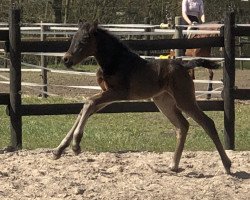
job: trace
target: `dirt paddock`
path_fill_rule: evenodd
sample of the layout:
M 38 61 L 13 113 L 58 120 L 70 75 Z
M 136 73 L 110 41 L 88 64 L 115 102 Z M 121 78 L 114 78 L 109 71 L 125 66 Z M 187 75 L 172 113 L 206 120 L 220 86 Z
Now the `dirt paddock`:
M 6 153 L 0 151 L 0 200 L 32 200 L 36 199 L 43 200 L 59 200 L 63 199 L 72 200 L 166 200 L 250 200 L 250 151 L 240 152 L 229 151 L 228 153 L 233 163 L 232 168 L 232 175 L 228 175 L 224 174 L 223 168 L 217 152 L 184 152 L 180 165 L 181 168 L 179 173 L 173 173 L 167 169 L 173 153 L 167 152 L 161 154 L 145 152 L 130 153 L 95 153 L 85 152 L 75 157 L 70 150 L 60 159 L 55 161 L 51 159 L 51 154 L 50 150 L 44 149 L 43 150 L 21 151 L 13 153 Z M 48 83 L 63 85 L 66 83 L 70 85 L 96 85 L 95 77 L 77 77 L 69 75 L 59 76 L 60 75 L 49 74 L 50 78 Z M 50 87 L 48 92 L 68 97 L 89 96 L 95 91 L 88 91 L 82 92 L 81 90 L 68 88 L 56 88 Z M 249 88 L 250 84 L 249 70 L 238 70 L 237 73 L 236 85 L 240 88 Z M 32 73 L 30 74 L 23 74 L 23 80 L 29 82 L 41 83 L 41 79 L 39 73 Z M 38 95 L 38 93 L 23 87 L 23 94 L 34 95 Z M 9 86 L 0 84 L 0 88 L 1 92 L 9 92 Z M 220 80 L 222 76 L 222 70 L 215 72 L 215 80 Z M 202 70 L 203 74 L 200 78 L 207 77 L 207 73 Z M 0 74 L 8 77 L 9 73 L 2 73 Z M 206 85 L 201 88 L 196 89 L 206 89 Z
M 105 199 L 133 200 L 138 199 L 143 200 L 148 199 L 161 200 L 166 199 L 184 200 L 188 199 L 225 200 L 250 200 L 250 151 L 240 152 L 226 151 L 233 162 L 232 169 L 232 175 L 228 175 L 224 174 L 223 168 L 217 152 L 184 152 L 180 165 L 181 168 L 179 173 L 170 172 L 167 167 L 173 154 L 169 152 L 162 153 L 138 152 L 134 153 L 130 152 L 124 153 L 96 153 L 84 152 L 78 156 L 74 156 L 71 151 L 67 151 L 60 160 L 52 160 L 50 150 L 44 149 L 38 150 L 22 151 L 11 153 L 0 153 L 0 200 L 11 199 L 15 200 L 20 199 L 68 199 L 72 200 L 91 199 Z

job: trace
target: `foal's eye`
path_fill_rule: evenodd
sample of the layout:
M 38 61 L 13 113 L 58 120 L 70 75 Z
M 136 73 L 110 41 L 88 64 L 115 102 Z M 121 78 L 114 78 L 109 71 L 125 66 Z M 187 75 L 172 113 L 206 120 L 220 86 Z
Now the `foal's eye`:
M 81 45 L 82 45 L 86 44 L 86 40 L 83 40 L 78 43 Z
M 81 39 L 83 40 L 80 41 L 80 44 L 86 44 L 89 39 L 89 37 L 85 37 Z

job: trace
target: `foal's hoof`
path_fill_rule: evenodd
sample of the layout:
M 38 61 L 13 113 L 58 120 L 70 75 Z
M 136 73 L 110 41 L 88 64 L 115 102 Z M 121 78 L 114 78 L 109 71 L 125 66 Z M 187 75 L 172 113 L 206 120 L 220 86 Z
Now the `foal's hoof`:
M 80 146 L 72 146 L 72 149 L 75 155 L 79 155 L 81 153 L 81 149 Z
M 228 162 L 228 163 L 224 165 L 225 170 L 226 174 L 229 174 L 230 176 L 231 172 L 230 170 L 231 166 L 231 161 Z
M 52 159 L 55 160 L 59 159 L 61 157 L 61 153 L 60 153 L 56 150 L 55 149 L 52 153 Z
M 170 170 L 177 173 L 179 169 L 179 168 L 172 164 L 170 164 L 169 167 Z
M 228 169 L 225 168 L 225 172 L 226 174 L 230 175 L 231 173 L 230 168 L 226 168 Z

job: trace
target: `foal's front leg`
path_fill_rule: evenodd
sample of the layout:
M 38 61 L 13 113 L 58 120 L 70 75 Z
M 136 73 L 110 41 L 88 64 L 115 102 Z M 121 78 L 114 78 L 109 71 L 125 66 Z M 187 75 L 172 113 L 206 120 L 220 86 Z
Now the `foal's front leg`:
M 85 103 L 83 108 L 82 111 L 83 114 L 81 115 L 78 123 L 73 133 L 72 142 L 72 149 L 77 156 L 81 151 L 80 144 L 83 134 L 85 125 L 89 116 L 98 110 L 107 105 L 106 103 L 105 103 L 101 105 L 96 105 L 96 102 L 94 98 L 93 98 L 91 99 L 90 99 Z
M 74 124 L 63 140 L 61 142 L 57 148 L 53 151 L 53 159 L 58 159 L 62 156 L 61 155 L 65 149 L 69 146 L 72 140 L 73 136 L 73 134 L 75 130 L 78 125 L 83 112 L 83 109 L 82 109 L 77 118 Z
M 70 145 L 71 140 L 73 140 L 72 143 L 72 148 L 76 155 L 80 153 L 80 142 L 83 135 L 83 133 L 84 127 L 90 115 L 104 107 L 114 101 L 121 100 L 125 100 L 125 95 L 124 97 L 125 92 L 117 92 L 110 90 L 108 90 L 101 93 L 93 96 L 88 99 L 83 108 L 81 112 L 78 116 L 76 121 L 71 129 L 62 141 L 59 146 L 53 151 L 54 159 L 58 159 L 61 155 L 64 150 Z

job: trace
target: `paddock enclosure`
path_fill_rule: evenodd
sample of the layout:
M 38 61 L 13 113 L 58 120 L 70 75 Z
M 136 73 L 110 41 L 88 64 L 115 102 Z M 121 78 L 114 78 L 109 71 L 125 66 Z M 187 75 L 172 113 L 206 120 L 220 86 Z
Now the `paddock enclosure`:
M 217 152 L 183 152 L 180 171 L 176 173 L 169 171 L 167 166 L 173 154 L 169 152 L 160 153 L 148 152 L 131 152 L 101 153 L 85 152 L 75 157 L 71 151 L 66 151 L 64 156 L 56 161 L 51 159 L 51 150 L 45 149 L 23 150 L 12 152 L 0 150 L 0 199 L 80 199 L 118 199 L 122 200 L 133 199 L 153 199 L 162 200 L 173 199 L 177 200 L 187 199 L 200 200 L 198 199 L 219 200 L 235 199 L 248 200 L 250 195 L 250 151 L 240 152 L 229 150 L 226 152 L 232 161 L 232 175 L 225 175 Z M 207 101 L 199 100 L 199 104 L 203 110 L 224 112 L 224 125 L 225 145 L 226 149 L 234 149 L 235 114 L 234 105 L 235 100 L 250 100 L 249 89 L 241 89 L 235 86 L 245 86 L 249 88 L 249 84 L 244 84 L 242 80 L 235 80 L 235 36 L 243 35 L 250 36 L 250 25 L 235 25 L 234 13 L 227 13 L 224 24 L 221 29 L 221 36 L 207 39 L 195 39 L 188 41 L 184 39 L 134 40 L 124 40 L 126 44 L 133 49 L 146 51 L 168 49 L 196 48 L 205 46 L 224 47 L 224 70 L 219 72 L 223 77 L 223 99 Z M 31 53 L 49 52 L 60 53 L 64 52 L 68 49 L 69 41 L 22 41 L 20 31 L 20 10 L 14 7 L 10 11 L 9 30 L 0 31 L 0 40 L 5 42 L 5 49 L 10 55 L 11 64 L 10 69 L 10 93 L 0 93 L 0 105 L 7 105 L 6 112 L 10 116 L 12 145 L 16 149 L 22 148 L 22 116 L 51 115 L 77 114 L 82 107 L 83 103 L 59 104 L 22 104 L 21 92 L 21 56 L 22 52 Z M 154 112 L 158 111 L 152 102 L 121 102 L 115 103 L 102 110 L 103 113 L 131 112 Z M 88 80 L 91 84 L 96 77 L 90 76 Z M 243 78 L 250 78 L 243 72 L 239 72 Z M 68 92 L 62 89 L 60 94 Z M 180 25 L 176 31 L 181 31 Z
M 215 47 L 224 47 L 224 70 L 223 81 L 224 85 L 223 92 L 223 100 L 207 101 L 198 101 L 200 107 L 204 110 L 224 111 L 224 125 L 225 145 L 226 149 L 234 149 L 235 112 L 234 105 L 235 98 L 243 100 L 249 99 L 249 89 L 239 89 L 235 87 L 235 36 L 245 36 L 249 35 L 249 26 L 245 25 L 241 25 L 235 26 L 235 17 L 233 12 L 228 12 L 225 18 L 225 23 L 221 29 L 221 36 L 217 37 L 194 39 L 184 40 L 186 39 L 169 39 L 147 40 L 125 40 L 124 42 L 131 48 L 135 50 L 141 50 L 145 51 L 167 49 L 199 48 L 208 46 Z M 10 11 L 9 24 L 9 31 L 1 31 L 1 40 L 5 41 L 5 46 L 6 52 L 9 52 L 11 65 L 10 66 L 10 94 L 1 94 L 1 104 L 8 105 L 7 112 L 10 116 L 11 125 L 12 147 L 22 148 L 22 116 L 35 115 L 39 115 L 74 114 L 78 113 L 83 104 L 69 104 L 37 105 L 21 105 L 21 52 L 65 52 L 68 48 L 70 41 L 22 41 L 20 27 L 20 10 L 14 6 Z M 158 111 L 153 102 L 118 102 L 112 104 L 101 111 L 110 113 L 117 112 L 135 112 Z

